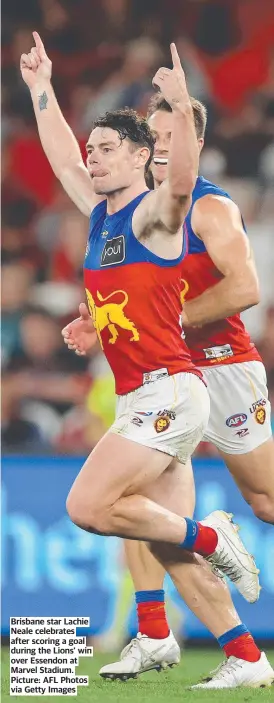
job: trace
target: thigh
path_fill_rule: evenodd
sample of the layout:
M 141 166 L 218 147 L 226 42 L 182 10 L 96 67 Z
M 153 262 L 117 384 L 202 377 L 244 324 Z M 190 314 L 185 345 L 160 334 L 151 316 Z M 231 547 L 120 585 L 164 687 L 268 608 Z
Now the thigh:
M 184 465 L 174 459 L 166 470 L 153 482 L 147 485 L 142 494 L 174 513 L 183 517 L 192 517 L 195 509 L 195 485 L 191 461 L 189 460 Z
M 73 494 L 73 499 L 79 499 L 82 505 L 100 505 L 101 508 L 114 504 L 120 497 L 140 493 L 145 486 L 156 480 L 171 462 L 170 456 L 134 442 L 121 436 L 108 432 L 98 443 L 84 464 L 73 485 L 69 497 Z
M 265 443 L 272 436 L 271 427 L 271 409 L 268 397 L 265 369 L 262 363 L 257 361 L 252 361 L 202 369 L 207 383 L 210 400 L 210 416 L 208 426 L 203 438 L 212 442 L 219 450 L 225 454 L 243 455 L 256 449 Z
M 273 438 L 271 438 L 252 451 L 241 455 L 237 454 L 231 454 L 220 452 L 222 457 L 239 488 L 242 494 L 248 503 L 252 503 L 255 495 L 266 495 L 274 501 L 274 443 Z
M 172 376 L 164 375 L 159 379 L 153 380 L 153 371 L 149 382 L 130 395 L 127 401 L 124 397 L 118 398 L 117 417 L 110 431 L 140 444 L 156 449 L 178 459 L 181 463 L 185 463 L 193 453 L 203 434 L 208 421 L 209 411 L 209 397 L 204 383 L 194 374 L 182 373 Z

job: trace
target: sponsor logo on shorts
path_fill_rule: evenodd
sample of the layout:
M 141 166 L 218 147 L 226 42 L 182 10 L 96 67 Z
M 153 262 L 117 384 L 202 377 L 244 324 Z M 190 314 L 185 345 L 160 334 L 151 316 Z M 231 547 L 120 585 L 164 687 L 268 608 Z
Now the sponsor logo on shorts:
M 167 416 L 169 419 L 174 421 L 176 418 L 176 413 L 174 411 L 170 410 L 167 410 L 165 409 L 160 411 L 156 414 L 159 416 Z
M 158 417 L 154 423 L 154 427 L 157 433 L 160 433 L 166 430 L 167 430 L 170 425 L 170 420 L 168 416 L 166 415 L 160 415 L 162 416 Z
M 263 398 L 260 399 L 252 404 L 252 405 L 249 409 L 249 410 L 252 415 L 253 412 L 254 414 L 257 409 L 265 406 L 267 401 Z
M 266 413 L 265 408 L 261 405 L 259 406 L 258 406 L 255 412 L 255 416 L 254 414 L 255 419 L 258 424 L 263 425 L 266 419 Z
M 240 413 L 230 416 L 226 421 L 226 425 L 229 427 L 235 428 L 239 427 L 244 424 L 247 420 L 247 415 L 244 413 Z
M 233 351 L 230 344 L 226 344 L 226 345 L 219 346 L 215 346 L 210 348 L 207 348 L 203 350 L 205 354 L 205 358 L 209 360 L 213 363 L 217 363 L 218 362 L 226 359 L 232 356 L 233 356 Z
M 169 375 L 167 370 L 166 368 L 162 368 L 162 369 L 155 370 L 150 372 L 145 372 L 143 375 L 143 385 L 151 383 Z
M 240 438 L 244 437 L 248 435 L 249 435 L 249 429 L 247 428 L 243 428 L 234 433 Z
M 137 426 L 141 426 L 143 424 L 143 420 L 141 418 L 137 417 L 134 417 L 129 421 L 133 424 Z
M 155 422 L 154 421 L 154 426 L 155 430 L 159 433 L 165 431 L 170 426 L 170 422 L 175 420 L 176 416 L 176 414 L 173 410 L 169 410 L 165 409 L 164 410 L 160 410 L 157 414 L 157 418 Z
M 153 413 L 153 411 L 147 412 L 140 411 L 136 411 L 137 416 L 138 415 L 144 416 L 148 417 L 146 416 L 151 416 Z
M 113 265 L 122 263 L 125 258 L 125 239 L 124 235 L 120 235 L 110 240 L 106 241 L 101 257 L 101 267 Z

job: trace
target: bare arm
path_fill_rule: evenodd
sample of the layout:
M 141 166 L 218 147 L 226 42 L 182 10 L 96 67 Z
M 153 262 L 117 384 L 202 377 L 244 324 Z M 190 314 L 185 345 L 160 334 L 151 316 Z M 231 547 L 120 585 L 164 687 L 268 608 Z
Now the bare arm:
M 147 230 L 157 228 L 171 234 L 177 234 L 180 229 L 191 204 L 191 197 L 198 173 L 199 152 L 192 108 L 186 85 L 184 74 L 175 45 L 171 44 L 171 49 L 173 65 L 173 69 L 160 68 L 153 80 L 153 84 L 159 88 L 172 109 L 172 132 L 168 163 L 168 177 L 162 185 L 142 201 L 143 208 L 142 217 L 142 226 Z
M 50 81 L 52 69 L 51 62 L 46 53 L 41 39 L 38 34 L 34 32 L 35 45 L 29 54 L 22 54 L 20 66 L 23 79 L 29 87 L 34 108 L 40 138 L 43 148 L 55 174 L 70 197 L 83 214 L 89 216 L 93 208 L 99 201 L 93 193 L 92 184 L 87 170 L 83 162 L 81 152 L 77 140 L 63 116 L 59 106 Z
M 217 284 L 209 288 L 197 298 L 185 303 L 182 318 L 183 326 L 191 326 L 202 325 L 232 316 L 259 303 L 259 284 L 250 244 L 244 230 L 239 209 L 233 202 L 222 196 L 208 195 L 196 202 L 193 209 L 192 226 L 196 234 L 202 239 L 209 255 L 216 267 L 223 277 Z
M 76 139 L 65 120 L 60 109 L 52 87 L 49 81 L 41 80 L 30 89 L 40 138 L 43 148 L 55 174 L 72 200 L 84 215 L 89 216 L 94 206 L 94 198 L 91 180 L 82 159 L 80 148 Z
M 198 172 L 198 144 L 195 130 L 193 114 L 191 103 L 190 102 L 183 105 L 179 105 L 172 110 L 172 132 L 168 163 L 168 177 L 151 196 L 151 217 L 163 224 L 171 234 L 176 233 L 183 223 L 191 204 L 191 196 L 195 185 Z

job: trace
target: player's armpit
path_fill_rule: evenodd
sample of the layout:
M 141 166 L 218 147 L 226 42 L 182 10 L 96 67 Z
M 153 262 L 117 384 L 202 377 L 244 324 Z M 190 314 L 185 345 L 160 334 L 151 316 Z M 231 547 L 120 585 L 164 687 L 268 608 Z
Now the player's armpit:
M 162 183 L 157 190 L 153 192 L 153 197 L 150 202 L 150 210 L 149 214 L 151 221 L 162 227 L 170 234 L 176 234 L 183 223 L 191 204 L 191 194 L 176 193 L 171 186 L 168 180 Z
M 181 228 L 191 203 L 191 199 L 189 196 L 173 195 L 165 181 L 157 190 L 152 192 L 146 197 L 142 201 L 136 210 L 133 217 L 133 227 L 136 238 L 143 236 L 149 237 L 156 230 L 164 234 L 173 236 L 181 232 Z

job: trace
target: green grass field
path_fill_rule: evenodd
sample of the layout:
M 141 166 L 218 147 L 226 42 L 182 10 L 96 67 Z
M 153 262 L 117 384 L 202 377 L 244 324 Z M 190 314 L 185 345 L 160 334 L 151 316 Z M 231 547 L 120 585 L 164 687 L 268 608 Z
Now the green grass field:
M 233 703 L 239 701 L 262 701 L 274 702 L 274 687 L 266 689 L 246 689 L 226 691 L 191 691 L 187 688 L 193 683 L 197 683 L 201 677 L 217 666 L 222 658 L 220 651 L 208 649 L 198 650 L 190 650 L 183 651 L 181 664 L 173 669 L 159 674 L 154 671 L 143 675 L 136 680 L 130 680 L 126 682 L 116 681 L 112 682 L 102 680 L 98 674 L 99 668 L 108 662 L 117 659 L 117 655 L 95 654 L 93 659 L 82 659 L 77 672 L 89 675 L 89 687 L 79 687 L 77 699 L 80 703 L 122 703 L 128 701 L 132 703 L 170 703 L 182 701 L 215 701 L 219 703 L 226 701 Z M 9 653 L 7 648 L 2 648 L 2 691 L 1 702 L 6 703 L 10 700 L 9 691 Z M 41 697 L 12 696 L 12 700 L 29 703 L 29 701 L 38 701 Z M 273 666 L 274 663 L 274 650 L 266 652 Z M 55 697 L 42 697 L 48 703 L 52 703 Z M 65 696 L 55 696 L 59 699 Z

